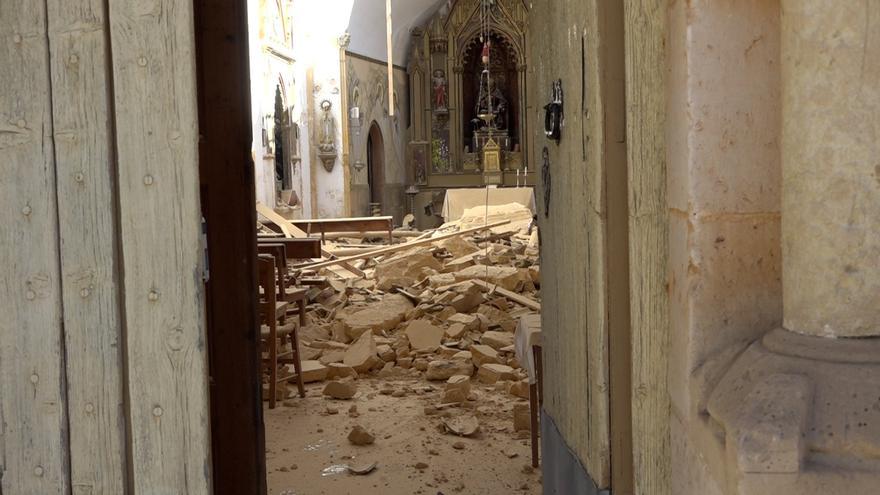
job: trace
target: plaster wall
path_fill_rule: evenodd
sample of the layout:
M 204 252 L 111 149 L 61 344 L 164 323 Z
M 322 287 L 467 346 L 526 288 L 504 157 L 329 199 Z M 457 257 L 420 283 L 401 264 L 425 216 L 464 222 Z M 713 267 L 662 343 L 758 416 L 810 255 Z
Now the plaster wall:
M 346 31 L 352 9 L 352 2 L 348 0 L 335 2 L 334 8 L 326 8 L 313 0 L 293 0 L 292 31 L 298 78 L 301 82 L 298 109 L 293 112 L 299 119 L 304 217 L 333 218 L 347 215 L 345 199 L 346 186 L 343 165 L 343 137 L 342 78 L 339 39 Z M 335 124 L 335 141 L 337 149 L 337 156 L 329 173 L 316 155 L 322 116 L 320 105 L 323 100 L 330 100 L 332 114 Z
M 300 104 L 297 93 L 295 68 L 293 62 L 272 54 L 267 48 L 271 46 L 288 50 L 292 55 L 291 42 L 292 37 L 290 20 L 291 4 L 286 0 L 248 0 L 248 13 L 249 54 L 251 90 L 252 156 L 254 160 L 256 196 L 257 201 L 270 206 L 275 206 L 275 165 L 274 156 L 263 143 L 263 131 L 265 127 L 271 134 L 271 121 L 274 117 L 275 89 L 277 84 L 281 86 L 284 107 L 295 112 Z M 292 187 L 298 197 L 302 199 L 302 175 L 300 165 L 295 165 L 292 169 Z
M 780 204 L 781 200 L 780 125 L 779 0 L 712 1 L 672 1 L 669 12 L 669 49 L 667 150 L 670 245 L 670 319 L 671 326 L 670 389 L 674 411 L 686 422 L 700 412 L 700 398 L 691 394 L 691 376 L 712 354 L 754 340 L 781 323 Z
M 348 53 L 346 59 L 348 102 L 350 108 L 359 107 L 361 125 L 359 134 L 352 128 L 350 135 L 350 163 L 361 162 L 367 164 L 367 136 L 373 122 L 377 123 L 382 135 L 384 147 L 382 214 L 394 216 L 395 223 L 399 224 L 408 211 L 404 191 L 407 180 L 406 159 L 406 145 L 408 141 L 409 111 L 406 70 L 394 67 L 394 116 L 389 115 L 387 84 L 387 65 Z M 367 167 L 361 170 L 351 167 L 351 212 L 353 216 L 369 216 L 370 193 Z

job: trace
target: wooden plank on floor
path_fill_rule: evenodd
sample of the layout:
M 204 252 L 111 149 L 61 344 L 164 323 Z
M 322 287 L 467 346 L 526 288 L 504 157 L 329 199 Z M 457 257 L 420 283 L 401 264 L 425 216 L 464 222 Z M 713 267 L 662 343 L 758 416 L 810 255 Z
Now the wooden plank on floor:
M 61 494 L 70 492 L 63 369 L 63 339 L 56 186 L 52 128 L 46 11 L 46 1 L 0 1 L 0 114 L 0 212 L 0 265 L 4 269 L 0 284 L 0 494 Z
M 204 296 L 197 147 L 198 135 L 193 2 L 169 0 L 109 0 L 112 50 L 121 235 L 126 336 L 127 385 L 130 399 L 129 409 L 132 494 L 166 493 L 211 494 L 211 470 Z
M 107 15 L 104 3 L 91 0 L 48 0 L 48 13 L 53 113 L 61 247 L 61 264 L 68 406 L 71 480 L 74 493 L 124 493 L 126 481 L 126 455 L 122 381 L 120 295 L 116 241 L 113 149 L 109 109 L 109 62 L 107 58 Z

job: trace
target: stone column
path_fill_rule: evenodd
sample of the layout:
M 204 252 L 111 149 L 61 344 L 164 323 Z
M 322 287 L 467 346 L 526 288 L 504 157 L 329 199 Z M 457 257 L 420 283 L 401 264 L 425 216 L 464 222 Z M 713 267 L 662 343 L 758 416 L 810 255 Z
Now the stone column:
M 782 162 L 783 166 L 783 205 L 782 209 L 784 326 L 788 330 L 811 336 L 838 337 L 880 336 L 880 3 L 873 0 L 837 2 L 825 0 L 783 0 L 781 49 L 783 108 Z

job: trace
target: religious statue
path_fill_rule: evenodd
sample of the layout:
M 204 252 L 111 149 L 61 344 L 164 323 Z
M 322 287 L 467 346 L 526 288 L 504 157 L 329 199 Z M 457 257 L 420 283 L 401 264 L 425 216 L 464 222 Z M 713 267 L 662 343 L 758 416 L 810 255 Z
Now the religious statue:
M 320 127 L 318 149 L 318 155 L 327 171 L 330 172 L 335 164 L 337 153 L 335 141 L 336 137 L 336 125 L 331 111 L 332 103 L 328 100 L 323 100 L 319 106 L 323 112 L 320 123 Z
M 445 111 L 447 108 L 447 83 L 444 71 L 440 70 L 435 70 L 433 76 L 434 104 L 434 109 Z
M 320 131 L 319 149 L 324 152 L 335 151 L 335 139 L 336 135 L 335 122 L 331 110 L 332 103 L 328 100 L 323 100 L 320 105 L 323 112 L 321 123 Z

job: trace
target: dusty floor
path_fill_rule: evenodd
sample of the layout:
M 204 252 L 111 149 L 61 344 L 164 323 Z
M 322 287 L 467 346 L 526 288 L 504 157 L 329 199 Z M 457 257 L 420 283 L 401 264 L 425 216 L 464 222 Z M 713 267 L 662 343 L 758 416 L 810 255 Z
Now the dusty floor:
M 537 494 L 541 493 L 540 472 L 531 468 L 528 432 L 514 433 L 513 428 L 512 409 L 514 401 L 502 386 L 472 384 L 472 398 L 467 407 L 452 407 L 427 416 L 440 401 L 444 382 L 429 382 L 413 376 L 396 379 L 367 377 L 357 380 L 358 393 L 352 400 L 333 400 L 322 397 L 323 383 L 307 384 L 307 397 L 289 399 L 272 410 L 265 408 L 267 462 L 269 493 L 274 495 L 365 494 Z M 458 415 L 474 413 L 480 422 L 480 431 L 473 437 L 464 438 L 442 432 L 442 415 Z M 376 437 L 375 443 L 367 446 L 353 446 L 346 437 L 354 425 L 361 425 Z M 377 469 L 366 475 L 353 475 L 346 472 L 345 465 L 362 466 L 377 462 Z M 353 404 L 358 412 L 349 414 Z

